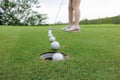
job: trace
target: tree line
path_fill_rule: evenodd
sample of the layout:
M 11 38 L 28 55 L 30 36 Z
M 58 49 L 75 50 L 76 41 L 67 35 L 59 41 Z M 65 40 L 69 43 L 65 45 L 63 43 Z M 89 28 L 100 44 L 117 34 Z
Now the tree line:
M 85 19 L 80 21 L 80 24 L 120 24 L 120 15 L 112 17 L 108 17 L 104 18 L 92 19 L 91 20 Z
M 35 9 L 39 9 L 41 7 L 40 4 L 40 0 L 0 0 L 0 25 L 41 25 L 45 23 L 45 21 L 47 18 L 46 14 L 41 14 L 37 11 L 35 11 Z
M 47 18 L 48 18 L 46 14 L 42 14 L 37 11 L 35 11 L 35 9 L 39 9 L 41 7 L 40 2 L 40 0 L 0 0 L 0 25 L 32 25 L 32 26 L 36 25 L 40 25 L 47 24 L 45 23 Z M 95 19 L 90 20 L 86 19 L 80 21 L 80 24 L 120 24 L 120 15 L 112 17 L 101 18 Z M 66 24 L 68 23 L 64 23 L 59 22 L 57 23 L 55 24 Z M 49 25 L 48 23 L 47 25 Z

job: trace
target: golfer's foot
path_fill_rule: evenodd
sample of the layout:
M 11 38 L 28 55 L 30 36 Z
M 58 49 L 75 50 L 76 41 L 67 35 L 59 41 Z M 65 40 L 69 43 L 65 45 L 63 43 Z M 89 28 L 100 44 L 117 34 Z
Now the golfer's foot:
M 80 31 L 80 27 L 74 26 L 73 26 L 70 28 L 65 30 L 65 31 L 70 32 L 79 32 Z
M 62 30 L 66 30 L 72 27 L 72 26 L 69 25 L 63 28 L 62 29 Z

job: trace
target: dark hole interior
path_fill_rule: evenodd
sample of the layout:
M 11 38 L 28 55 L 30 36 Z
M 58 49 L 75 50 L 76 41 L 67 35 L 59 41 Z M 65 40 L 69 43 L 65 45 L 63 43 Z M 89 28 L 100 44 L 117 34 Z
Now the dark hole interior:
M 43 53 L 40 55 L 40 59 L 52 61 L 52 56 L 56 53 L 60 53 L 64 56 L 64 60 L 67 56 L 67 55 L 63 53 L 59 52 L 46 52 L 44 53 Z

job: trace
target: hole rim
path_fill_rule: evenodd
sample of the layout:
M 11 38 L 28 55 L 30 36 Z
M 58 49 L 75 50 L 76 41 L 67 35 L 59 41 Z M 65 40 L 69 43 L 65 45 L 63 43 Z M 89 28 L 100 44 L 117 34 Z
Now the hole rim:
M 61 53 L 63 55 L 64 59 L 63 59 L 64 61 L 67 57 L 67 54 L 63 53 L 64 52 L 60 52 L 48 51 L 50 52 L 45 52 L 41 54 L 40 53 L 40 60 L 53 61 L 57 61 L 55 60 L 53 60 L 52 57 L 55 53 Z M 41 57 L 42 55 L 43 57 L 46 53 L 46 55 L 49 54 L 47 55 L 51 54 L 52 56 L 51 57 L 47 56 L 47 58 Z M 62 60 L 57 60 L 59 61 L 60 61 Z

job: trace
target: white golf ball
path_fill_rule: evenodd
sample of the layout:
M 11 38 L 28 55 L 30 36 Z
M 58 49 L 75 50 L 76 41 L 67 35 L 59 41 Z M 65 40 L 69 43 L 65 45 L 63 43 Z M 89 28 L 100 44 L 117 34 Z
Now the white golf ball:
M 52 34 L 52 30 L 48 30 L 48 34 Z
M 51 44 L 51 48 L 55 50 L 55 49 L 59 49 L 60 47 L 60 46 L 59 42 L 55 41 L 54 40 Z
M 56 40 L 54 36 L 53 36 L 49 38 L 49 41 L 52 42 Z
M 49 32 L 48 37 L 52 37 L 53 35 L 54 34 L 50 33 Z
M 54 60 L 63 60 L 64 58 L 64 56 L 60 53 L 55 53 L 52 58 Z

